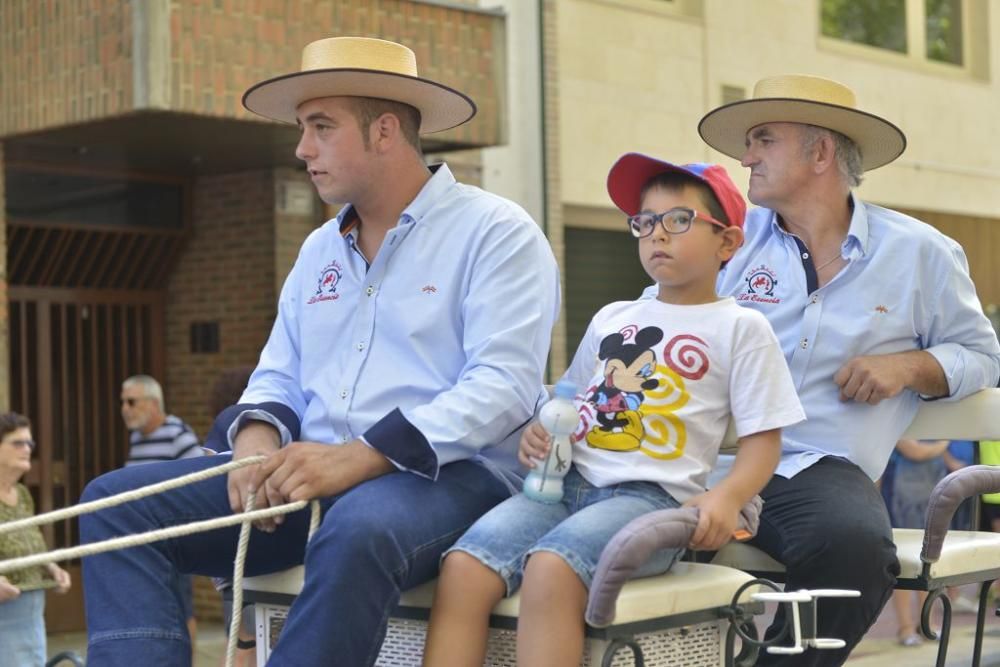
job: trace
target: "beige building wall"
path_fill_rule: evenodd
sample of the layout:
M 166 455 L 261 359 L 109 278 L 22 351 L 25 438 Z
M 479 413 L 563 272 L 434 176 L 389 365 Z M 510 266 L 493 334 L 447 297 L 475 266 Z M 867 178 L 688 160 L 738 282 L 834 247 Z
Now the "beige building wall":
M 862 107 L 896 122 L 908 136 L 909 146 L 900 160 L 871 174 L 859 191 L 863 197 L 886 205 L 978 216 L 996 216 L 1000 208 L 1000 90 L 995 76 L 1000 70 L 1000 5 L 984 0 L 966 0 L 967 68 L 958 68 L 821 37 L 819 0 L 566 0 L 560 2 L 559 43 L 563 203 L 571 205 L 610 207 L 603 184 L 607 169 L 620 153 L 636 149 L 684 161 L 709 160 L 725 163 L 737 184 L 745 185 L 748 176 L 738 163 L 704 147 L 695 129 L 704 112 L 722 103 L 722 86 L 743 87 L 749 96 L 756 79 L 777 73 L 802 72 L 838 79 L 856 90 Z

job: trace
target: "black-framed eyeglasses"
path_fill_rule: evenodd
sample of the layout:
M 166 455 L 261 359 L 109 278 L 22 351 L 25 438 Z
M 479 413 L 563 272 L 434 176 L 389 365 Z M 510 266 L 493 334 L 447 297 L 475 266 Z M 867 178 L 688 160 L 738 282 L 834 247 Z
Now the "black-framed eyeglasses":
M 653 233 L 655 226 L 659 222 L 666 233 L 673 234 L 681 234 L 687 232 L 695 220 L 699 219 L 724 228 L 729 226 L 724 223 L 690 208 L 684 207 L 675 207 L 659 214 L 644 212 L 631 216 L 627 220 L 632 235 L 637 238 L 643 238 L 649 236 Z
M 36 444 L 33 440 L 27 439 L 12 439 L 10 440 L 3 440 L 2 442 L 9 444 L 15 447 L 27 447 L 28 449 L 34 451 Z

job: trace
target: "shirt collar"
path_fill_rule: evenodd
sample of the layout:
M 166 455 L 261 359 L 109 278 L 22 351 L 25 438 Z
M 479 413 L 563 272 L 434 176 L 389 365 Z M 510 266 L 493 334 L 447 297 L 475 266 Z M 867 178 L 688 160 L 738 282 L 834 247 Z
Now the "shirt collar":
M 440 199 L 446 190 L 457 182 L 446 163 L 440 163 L 428 166 L 432 174 L 416 196 L 404 210 L 400 217 L 400 222 L 419 222 Z M 336 218 L 339 230 L 342 237 L 354 238 L 360 222 L 356 212 L 351 204 L 347 204 L 341 209 Z
M 863 256 L 868 253 L 870 240 L 869 231 L 868 212 L 864 203 L 855 196 L 854 192 L 850 192 L 849 196 L 852 212 L 848 231 L 843 246 L 843 251 L 854 256 Z M 777 234 L 790 235 L 788 231 L 781 227 L 777 213 L 772 210 L 770 216 L 770 223 L 773 233 Z
M 845 249 L 852 248 L 857 248 L 861 256 L 866 255 L 869 250 L 870 240 L 868 216 L 868 212 L 867 208 L 862 201 L 857 198 L 852 191 L 850 194 L 850 201 L 852 209 L 852 215 L 845 245 Z

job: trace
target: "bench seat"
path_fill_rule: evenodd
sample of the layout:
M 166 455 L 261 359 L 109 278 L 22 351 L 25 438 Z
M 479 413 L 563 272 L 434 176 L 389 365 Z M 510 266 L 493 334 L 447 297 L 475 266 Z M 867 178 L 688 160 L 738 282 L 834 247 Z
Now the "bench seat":
M 666 667 L 672 665 L 717 667 L 723 660 L 723 646 L 727 624 L 719 610 L 729 606 L 737 589 L 754 577 L 743 571 L 714 564 L 679 562 L 666 574 L 629 581 L 619 594 L 614 624 L 604 628 L 587 627 L 588 645 L 583 665 L 599 665 L 610 643 L 619 638 L 637 641 L 642 648 L 646 665 Z M 281 610 L 289 606 L 303 586 L 304 567 L 298 566 L 285 571 L 244 579 L 244 600 L 255 604 L 258 646 L 258 664 L 264 664 L 280 630 Z M 426 621 L 433 601 L 435 580 L 404 592 L 393 617 L 378 665 L 406 664 L 421 652 Z M 514 665 L 514 631 L 519 610 L 519 594 L 501 601 L 492 612 L 489 666 Z M 750 596 L 760 588 L 751 585 L 741 597 L 742 607 L 761 612 L 764 605 L 750 601 Z M 632 665 L 626 651 L 607 664 Z M 279 623 L 275 622 L 275 610 L 279 610 Z

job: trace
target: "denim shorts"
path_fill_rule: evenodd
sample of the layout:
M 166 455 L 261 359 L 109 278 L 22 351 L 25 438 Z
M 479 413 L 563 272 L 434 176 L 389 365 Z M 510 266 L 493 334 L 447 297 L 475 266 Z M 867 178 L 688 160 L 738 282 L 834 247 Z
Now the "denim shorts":
M 588 483 L 572 466 L 564 481 L 564 497 L 561 503 L 547 504 L 532 500 L 520 493 L 499 504 L 479 519 L 446 554 L 458 550 L 469 554 L 497 573 L 504 580 L 508 597 L 520 588 L 527 557 L 538 551 L 548 551 L 559 555 L 576 572 L 588 590 L 603 549 L 615 534 L 631 520 L 652 511 L 679 507 L 679 503 L 659 485 L 651 482 L 630 482 L 599 488 Z M 636 573 L 637 577 L 654 575 L 667 571 L 685 550 L 681 549 L 667 549 L 658 552 Z

